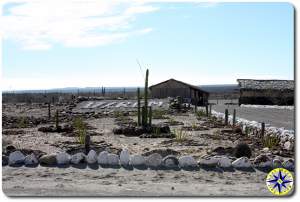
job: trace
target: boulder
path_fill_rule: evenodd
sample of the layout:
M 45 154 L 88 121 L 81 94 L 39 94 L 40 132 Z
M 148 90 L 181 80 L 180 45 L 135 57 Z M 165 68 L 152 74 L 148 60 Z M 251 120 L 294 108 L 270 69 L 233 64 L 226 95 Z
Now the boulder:
M 44 155 L 40 157 L 39 161 L 41 165 L 52 166 L 57 164 L 56 155 L 57 154 L 50 154 L 48 155 Z
M 129 166 L 130 159 L 130 155 L 128 150 L 127 149 L 123 149 L 120 154 L 120 164 L 123 166 Z
M 283 167 L 282 164 L 281 160 L 277 158 L 273 159 L 272 163 L 272 167 L 275 168 L 282 168 Z
M 70 158 L 70 155 L 64 152 L 60 153 L 59 152 L 56 156 L 57 164 L 60 165 L 64 165 L 69 164 L 71 156 Z
M 172 169 L 174 168 L 178 168 L 179 162 L 177 158 L 175 158 L 177 157 L 173 155 L 169 155 L 165 157 L 164 157 L 162 161 L 163 166 L 166 168 Z
M 9 157 L 8 164 L 11 165 L 16 165 L 23 164 L 24 162 L 25 157 L 22 152 L 18 151 L 15 151 L 11 153 L 10 152 Z
M 146 158 L 146 165 L 151 168 L 157 168 L 161 166 L 162 164 L 162 157 L 161 155 L 157 153 L 154 153 L 152 154 Z
M 97 160 L 98 164 L 103 165 L 108 165 L 108 157 L 109 153 L 107 151 L 103 151 L 98 155 Z
M 287 140 L 284 144 L 284 149 L 288 150 L 289 151 L 293 150 L 293 146 L 292 142 L 288 141 Z
M 219 158 L 218 165 L 219 167 L 224 168 L 228 168 L 232 167 L 232 160 L 226 156 L 222 156 Z
M 272 167 L 272 159 L 270 158 L 265 154 L 261 154 L 255 158 L 253 162 L 253 163 L 255 166 L 256 167 L 261 168 Z
M 187 169 L 192 168 L 196 168 L 198 166 L 196 160 L 191 156 L 183 156 L 181 157 L 180 157 L 178 161 L 179 161 L 179 165 L 181 168 L 185 168 Z
M 251 163 L 249 159 L 246 157 L 241 157 L 236 160 L 232 162 L 232 166 L 236 168 L 249 168 L 251 167 Z
M 240 143 L 235 147 L 234 154 L 236 158 L 245 157 L 250 158 L 252 154 L 251 150 L 248 144 L 244 143 Z
M 295 167 L 294 159 L 289 159 L 285 161 L 284 161 L 282 165 L 282 166 L 288 170 L 292 171 L 296 168 Z
M 77 153 L 73 155 L 72 154 L 70 161 L 71 163 L 76 165 L 77 164 L 84 163 L 85 161 L 86 155 L 84 153 L 80 152 L 81 153 Z
M 143 156 L 139 155 L 132 155 L 130 158 L 130 165 L 135 166 L 133 167 L 138 167 L 145 166 L 145 158 Z
M 9 158 L 7 157 L 9 156 L 2 155 L 2 166 L 4 166 L 8 165 Z
M 119 156 L 115 154 L 108 154 L 107 158 L 108 160 L 108 165 L 113 166 L 119 166 Z
M 32 153 L 31 155 L 27 155 L 24 160 L 24 164 L 27 166 L 34 166 L 38 164 L 39 162 L 35 155 Z
M 202 157 L 201 158 L 199 162 L 199 163 L 201 166 L 210 167 L 214 167 L 218 165 L 219 159 L 219 158 L 215 156 L 210 156 L 206 155 Z
M 88 164 L 93 164 L 97 162 L 97 154 L 94 150 L 90 150 L 87 156 L 86 160 Z

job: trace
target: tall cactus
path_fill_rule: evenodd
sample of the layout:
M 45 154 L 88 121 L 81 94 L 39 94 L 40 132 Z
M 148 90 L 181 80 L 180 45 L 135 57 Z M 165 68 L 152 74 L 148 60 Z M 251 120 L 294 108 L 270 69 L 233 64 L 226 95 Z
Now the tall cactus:
M 57 109 L 56 111 L 55 118 L 55 122 L 56 130 L 59 130 L 59 114 Z
M 148 114 L 149 122 L 149 126 L 153 125 L 152 124 L 152 108 L 150 105 L 149 110 L 149 116 Z
M 146 73 L 145 83 L 144 92 L 144 108 L 143 119 L 142 123 L 143 121 L 143 126 L 146 126 L 147 125 L 148 115 L 148 81 L 149 71 L 147 68 Z
M 140 95 L 140 88 L 137 88 L 137 100 L 138 114 L 138 126 L 142 125 L 141 124 L 141 111 L 140 107 L 141 109 Z
M 48 118 L 50 121 L 51 117 L 51 105 L 49 101 L 48 106 Z

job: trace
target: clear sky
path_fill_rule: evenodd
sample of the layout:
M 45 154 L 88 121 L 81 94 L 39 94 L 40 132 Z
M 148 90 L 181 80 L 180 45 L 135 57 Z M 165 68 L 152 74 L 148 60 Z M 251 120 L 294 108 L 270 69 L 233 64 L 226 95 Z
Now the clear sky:
M 60 87 L 111 86 L 143 86 L 143 76 L 136 60 L 138 59 L 144 70 L 147 66 L 150 71 L 149 81 L 150 85 L 172 78 L 196 85 L 209 84 L 235 84 L 237 78 L 280 79 L 294 79 L 294 9 L 292 5 L 287 3 L 200 3 L 195 0 L 184 2 L 180 0 L 122 0 L 110 1 L 88 0 L 84 1 L 72 0 L 59 1 L 55 0 L 3 0 L 2 5 L 2 12 L 0 22 L 0 32 L 3 37 L 2 46 L 2 89 L 6 90 L 29 89 L 44 89 Z

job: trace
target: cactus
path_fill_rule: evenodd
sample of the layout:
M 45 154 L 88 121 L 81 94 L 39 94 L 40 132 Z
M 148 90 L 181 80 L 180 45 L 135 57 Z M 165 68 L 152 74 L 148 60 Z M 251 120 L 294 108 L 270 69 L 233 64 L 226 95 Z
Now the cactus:
M 55 124 L 57 131 L 59 128 L 59 115 L 58 110 L 56 110 L 55 119 Z
M 147 68 L 146 73 L 145 83 L 144 92 L 144 106 L 143 121 L 142 120 L 143 126 L 145 126 L 147 125 L 148 115 L 148 79 L 149 71 Z
M 149 126 L 153 125 L 152 124 L 152 108 L 150 105 L 149 110 L 149 116 L 148 114 L 149 122 Z
M 137 101 L 138 113 L 138 126 L 142 125 L 141 124 L 141 113 L 140 106 L 141 108 L 140 97 L 140 88 L 137 88 L 137 99 L 138 103 Z

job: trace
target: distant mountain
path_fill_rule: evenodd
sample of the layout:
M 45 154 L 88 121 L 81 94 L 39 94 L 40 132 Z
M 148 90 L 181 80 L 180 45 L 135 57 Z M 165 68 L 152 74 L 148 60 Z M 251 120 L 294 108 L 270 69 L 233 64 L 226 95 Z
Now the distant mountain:
M 199 87 L 205 91 L 209 92 L 210 93 L 228 93 L 237 92 L 239 91 L 239 87 L 238 84 L 219 84 L 217 85 L 200 85 Z

